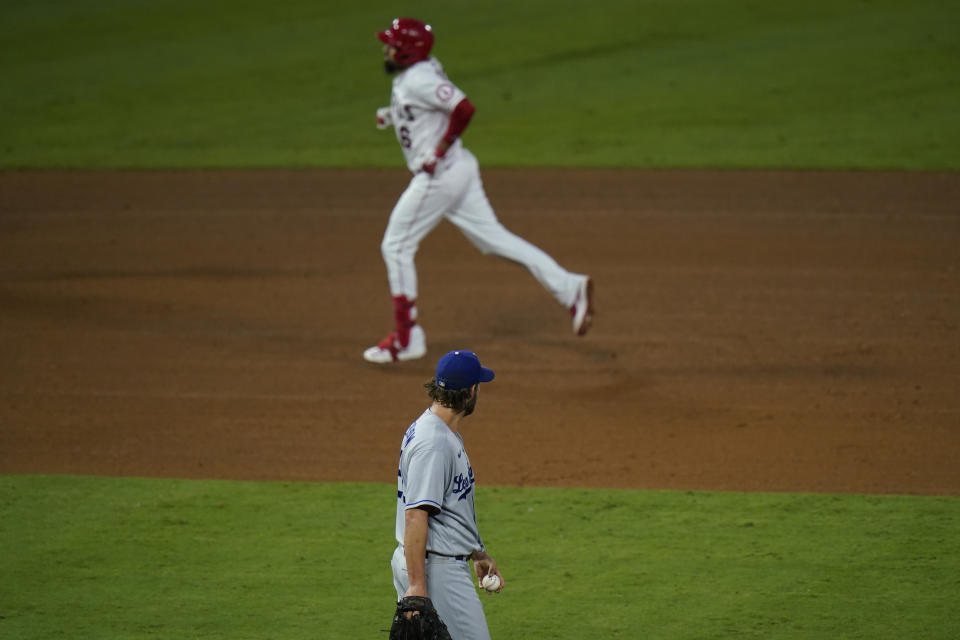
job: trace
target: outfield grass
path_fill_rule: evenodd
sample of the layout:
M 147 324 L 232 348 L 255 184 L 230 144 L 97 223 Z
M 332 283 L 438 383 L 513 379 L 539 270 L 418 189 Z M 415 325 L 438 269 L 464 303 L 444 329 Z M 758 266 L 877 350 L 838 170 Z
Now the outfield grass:
M 960 622 L 954 612 L 960 588 L 960 557 L 956 553 L 956 532 L 960 527 L 960 502 L 957 498 L 587 490 L 481 487 L 477 497 L 482 531 L 508 582 L 503 594 L 484 597 L 491 629 L 497 640 L 544 638 L 901 638 L 950 639 L 960 637 Z M 0 476 L 0 636 L 27 640 L 176 638 L 245 639 L 385 638 L 394 598 L 388 562 L 393 545 L 394 486 L 383 484 L 301 484 L 95 478 L 59 476 Z
M 373 111 L 389 99 L 389 80 L 381 73 L 380 44 L 372 34 L 397 13 L 415 13 L 435 23 L 436 52 L 479 109 L 465 139 L 486 166 L 781 167 L 960 169 L 960 46 L 956 37 L 960 4 L 943 0 L 786 0 L 772 4 L 747 0 L 601 0 L 590 3 L 490 0 L 464 4 L 431 0 L 408 7 L 388 2 L 339 3 L 292 0 L 276 3 L 170 0 L 146 3 L 111 0 L 0 2 L 0 167 L 172 167 L 403 166 L 393 135 L 373 129 Z

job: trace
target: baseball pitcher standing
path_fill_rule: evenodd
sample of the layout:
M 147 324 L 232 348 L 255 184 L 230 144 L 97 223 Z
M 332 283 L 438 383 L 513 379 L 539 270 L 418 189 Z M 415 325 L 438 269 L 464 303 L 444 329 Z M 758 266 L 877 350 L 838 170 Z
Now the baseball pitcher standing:
M 395 532 L 398 545 L 391 562 L 395 587 L 399 600 L 409 596 L 429 597 L 453 640 L 489 640 L 490 636 L 482 606 L 472 579 L 468 560 L 472 560 L 477 579 L 482 582 L 487 576 L 495 576 L 499 581 L 496 592 L 503 588 L 503 578 L 495 561 L 486 551 L 478 530 L 474 499 L 475 476 L 460 434 L 462 420 L 475 411 L 480 383 L 493 381 L 494 371 L 480 365 L 480 359 L 470 350 L 451 351 L 439 360 L 434 378 L 425 385 L 432 404 L 406 431 L 402 439 L 398 473 L 398 488 Z
M 463 146 L 460 137 L 476 110 L 464 93 L 447 78 L 439 61 L 430 55 L 434 39 L 432 27 L 418 20 L 400 17 L 377 36 L 384 44 L 385 71 L 393 76 L 391 105 L 377 110 L 377 126 L 384 130 L 392 125 L 413 177 L 390 215 L 381 246 L 393 302 L 395 329 L 384 340 L 363 352 L 369 362 L 386 363 L 423 357 L 427 350 L 425 334 L 417 320 L 418 283 L 414 260 L 420 242 L 446 217 L 484 254 L 492 254 L 524 265 L 558 302 L 570 310 L 574 334 L 583 336 L 592 325 L 592 281 L 587 275 L 568 272 L 542 250 L 506 229 L 498 220 L 484 192 L 475 156 Z

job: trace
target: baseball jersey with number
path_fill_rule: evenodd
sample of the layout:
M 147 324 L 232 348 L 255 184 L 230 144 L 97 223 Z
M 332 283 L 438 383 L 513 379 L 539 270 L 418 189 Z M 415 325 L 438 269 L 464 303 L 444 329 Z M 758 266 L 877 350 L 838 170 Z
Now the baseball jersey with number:
M 434 56 L 408 67 L 395 75 L 392 82 L 391 113 L 397 138 L 403 151 L 408 168 L 414 173 L 420 170 L 425 160 L 433 153 L 448 127 L 450 113 L 467 95 L 447 79 L 440 62 Z M 462 145 L 458 138 L 447 152 L 447 158 L 455 157 Z
M 449 429 L 444 421 L 427 409 L 407 430 L 402 440 L 398 476 L 398 497 L 396 519 L 396 539 L 402 546 L 404 539 L 406 509 L 427 505 L 432 508 L 428 529 L 427 550 L 438 554 L 452 556 L 466 556 L 475 551 L 484 551 L 484 546 L 479 534 L 474 501 L 474 474 L 460 436 Z

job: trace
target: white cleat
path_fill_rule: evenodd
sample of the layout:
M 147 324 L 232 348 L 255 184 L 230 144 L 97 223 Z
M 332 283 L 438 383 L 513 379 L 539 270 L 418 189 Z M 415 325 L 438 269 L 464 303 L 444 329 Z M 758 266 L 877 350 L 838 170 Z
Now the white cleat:
M 363 356 L 365 360 L 375 363 L 388 363 L 399 361 L 411 360 L 421 358 L 426 355 L 427 350 L 425 337 L 425 333 L 419 325 L 414 325 L 410 331 L 409 344 L 404 348 L 400 346 L 395 332 L 384 338 L 380 343 L 365 350 Z
M 576 335 L 581 336 L 585 335 L 592 325 L 593 307 L 593 284 L 592 279 L 585 275 L 579 286 L 576 299 L 570 309 L 572 318 L 572 325 L 573 331 Z

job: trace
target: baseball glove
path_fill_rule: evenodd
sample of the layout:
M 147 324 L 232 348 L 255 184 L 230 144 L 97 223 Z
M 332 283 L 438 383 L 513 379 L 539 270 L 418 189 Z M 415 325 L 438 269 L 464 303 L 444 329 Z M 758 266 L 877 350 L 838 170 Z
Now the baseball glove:
M 426 597 L 414 596 L 405 596 L 398 602 L 388 640 L 452 640 L 446 626 L 439 617 L 430 599 Z

